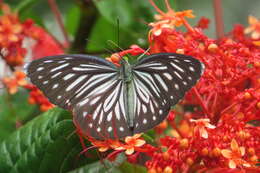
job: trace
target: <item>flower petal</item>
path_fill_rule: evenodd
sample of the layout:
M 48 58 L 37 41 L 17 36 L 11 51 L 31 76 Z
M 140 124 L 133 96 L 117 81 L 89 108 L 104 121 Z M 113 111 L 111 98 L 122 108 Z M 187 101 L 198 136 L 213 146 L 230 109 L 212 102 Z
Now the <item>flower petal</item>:
M 104 152 L 108 150 L 110 148 L 106 147 L 101 147 L 98 149 L 100 152 Z
M 221 152 L 221 153 L 224 157 L 229 159 L 232 158 L 232 152 L 230 150 L 226 149 L 222 149 Z
M 129 143 L 132 139 L 132 137 L 128 136 L 125 138 L 125 143 Z
M 158 29 L 157 29 L 152 33 L 156 36 L 158 36 L 162 33 L 162 29 L 160 28 Z
M 239 146 L 236 140 L 234 139 L 232 139 L 231 144 L 231 148 L 234 152 L 235 151 L 239 150 Z
M 138 134 L 136 134 L 132 137 L 136 139 L 141 137 L 142 134 L 140 133 Z
M 199 128 L 200 134 L 200 136 L 206 139 L 208 138 L 208 133 L 204 127 L 203 126 L 200 130 Z
M 137 139 L 135 145 L 136 147 L 140 147 L 144 145 L 145 144 L 145 140 L 139 139 Z
M 244 156 L 245 152 L 245 147 L 240 147 L 240 152 L 241 156 Z
M 124 152 L 128 155 L 130 155 L 134 153 L 134 147 L 130 147 L 132 148 L 129 148 Z
M 124 150 L 125 148 L 121 146 L 122 147 L 117 147 L 113 149 L 115 150 Z
M 207 123 L 206 126 L 207 128 L 214 129 L 217 127 L 209 123 Z
M 233 169 L 236 168 L 236 163 L 232 160 L 230 160 L 229 163 L 229 168 Z

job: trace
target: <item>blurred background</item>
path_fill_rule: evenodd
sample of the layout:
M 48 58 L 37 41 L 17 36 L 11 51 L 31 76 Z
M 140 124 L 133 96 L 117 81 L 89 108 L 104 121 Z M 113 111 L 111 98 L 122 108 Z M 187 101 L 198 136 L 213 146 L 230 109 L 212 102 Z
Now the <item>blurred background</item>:
M 73 41 L 70 52 L 96 53 L 104 52 L 104 48 L 109 48 L 106 40 L 112 40 L 117 43 L 117 19 L 119 19 L 119 27 L 120 37 L 119 46 L 124 49 L 133 44 L 138 44 L 144 47 L 146 46 L 147 32 L 148 30 L 147 23 L 152 22 L 155 11 L 148 0 L 93 0 L 91 3 L 91 0 L 56 0 L 57 4 L 65 24 L 65 28 L 69 34 L 69 39 Z M 60 41 L 65 41 L 51 10 L 47 0 L 7 0 L 6 2 L 14 9 L 19 10 L 19 14 L 22 19 L 32 18 L 37 23 L 45 28 Z M 247 25 L 248 16 L 252 15 L 257 17 L 260 16 L 260 0 L 254 0 L 246 1 L 244 0 L 222 0 L 223 17 L 225 28 L 225 32 L 229 32 L 234 24 L 240 23 L 241 24 Z M 188 9 L 192 9 L 196 17 L 195 19 L 190 20 L 190 24 L 194 24 L 203 16 L 209 18 L 211 22 L 207 31 L 206 29 L 206 34 L 211 37 L 215 37 L 215 28 L 214 19 L 213 0 L 170 0 L 172 7 L 178 11 Z M 165 9 L 163 0 L 155 0 L 155 2 L 161 9 Z M 84 42 L 87 38 L 89 41 Z M 83 47 L 86 48 L 83 52 Z

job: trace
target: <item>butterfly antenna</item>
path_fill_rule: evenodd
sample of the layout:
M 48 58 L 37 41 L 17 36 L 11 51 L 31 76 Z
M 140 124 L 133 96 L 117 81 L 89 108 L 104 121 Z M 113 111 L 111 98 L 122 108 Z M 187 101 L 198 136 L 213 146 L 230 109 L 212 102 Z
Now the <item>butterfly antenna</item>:
M 145 52 L 144 52 L 139 56 L 137 58 L 138 60 L 144 56 L 145 54 L 149 52 L 150 48 L 151 47 L 147 48 Z
M 107 42 L 118 48 L 122 51 L 125 49 L 122 48 L 113 41 L 112 40 L 108 40 Z
M 120 23 L 119 17 L 117 17 L 116 23 L 117 37 L 116 35 L 117 39 L 116 37 L 117 43 L 117 44 L 111 40 L 106 41 L 109 43 L 110 43 L 109 46 L 111 46 L 111 43 L 114 47 L 118 48 L 122 51 L 124 50 L 120 47 L 119 48 L 120 43 L 120 31 L 119 27 Z
M 119 18 L 117 18 L 117 45 L 120 45 L 120 40 L 119 27 Z

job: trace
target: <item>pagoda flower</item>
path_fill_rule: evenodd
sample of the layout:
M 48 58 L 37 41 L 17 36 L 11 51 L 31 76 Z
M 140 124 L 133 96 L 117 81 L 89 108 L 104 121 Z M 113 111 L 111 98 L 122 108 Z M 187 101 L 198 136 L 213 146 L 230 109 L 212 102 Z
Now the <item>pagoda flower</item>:
M 124 145 L 114 148 L 116 150 L 125 150 L 125 153 L 128 155 L 130 155 L 134 153 L 135 149 L 141 147 L 145 144 L 145 140 L 141 139 L 140 140 L 141 134 L 136 134 L 133 136 L 129 136 L 125 138 L 125 145 Z
M 211 129 L 215 129 L 217 127 L 209 123 L 210 121 L 210 120 L 206 118 L 204 119 L 200 119 L 194 120 L 196 119 L 191 119 L 190 122 L 194 122 L 196 124 L 194 130 L 194 132 L 199 132 L 200 136 L 206 139 L 208 138 L 208 133 L 206 129 L 207 128 Z
M 249 163 L 242 159 L 242 158 L 245 154 L 245 147 L 240 147 L 235 139 L 232 139 L 230 146 L 231 146 L 231 149 L 223 149 L 221 150 L 221 154 L 227 159 L 229 160 L 228 166 L 230 167 L 228 168 L 236 168 L 238 166 L 250 167 L 254 165 L 250 165 Z
M 252 39 L 259 39 L 260 37 L 260 19 L 259 21 L 256 17 L 252 16 L 249 16 L 248 18 L 248 22 L 250 26 L 247 27 L 244 31 L 245 35 L 246 34 L 252 33 L 251 34 Z

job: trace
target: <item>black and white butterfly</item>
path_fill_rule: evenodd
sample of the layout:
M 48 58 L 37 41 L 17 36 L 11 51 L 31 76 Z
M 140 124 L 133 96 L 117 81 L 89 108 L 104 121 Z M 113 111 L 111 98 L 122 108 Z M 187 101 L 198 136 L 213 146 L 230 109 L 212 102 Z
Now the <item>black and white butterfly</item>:
M 74 115 L 74 121 L 84 134 L 97 139 L 120 138 L 147 131 L 157 125 L 165 119 L 169 112 L 171 107 L 184 97 L 185 93 L 194 85 L 201 76 L 205 66 L 199 61 L 189 56 L 171 53 L 160 53 L 151 55 L 143 58 L 135 64 L 131 65 L 126 61 L 122 59 L 120 68 L 114 65 L 114 64 L 104 59 L 98 57 L 87 55 L 67 55 L 51 56 L 36 60 L 30 63 L 27 67 L 27 74 L 33 84 L 37 86 L 53 104 L 57 105 L 62 108 L 72 110 Z

